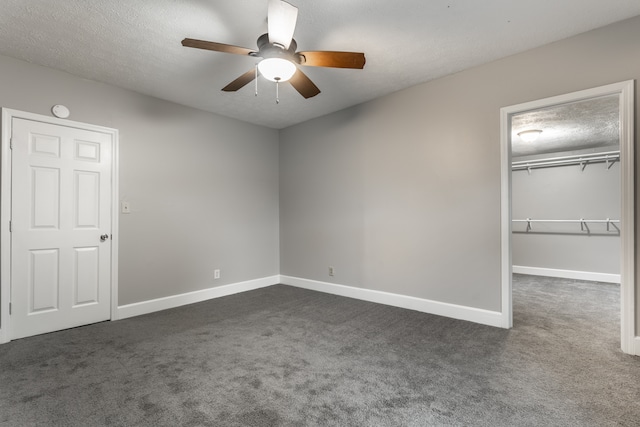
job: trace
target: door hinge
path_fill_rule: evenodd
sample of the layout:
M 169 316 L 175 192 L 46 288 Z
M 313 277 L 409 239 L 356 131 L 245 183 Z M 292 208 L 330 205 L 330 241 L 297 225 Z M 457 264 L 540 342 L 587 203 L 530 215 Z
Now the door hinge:
M 10 301 L 9 306 L 9 315 L 13 314 L 12 313 L 12 304 Z
M 13 148 L 13 138 L 10 138 L 10 150 L 14 149 Z
M 9 224 L 9 232 L 12 232 L 12 222 L 10 219 Z

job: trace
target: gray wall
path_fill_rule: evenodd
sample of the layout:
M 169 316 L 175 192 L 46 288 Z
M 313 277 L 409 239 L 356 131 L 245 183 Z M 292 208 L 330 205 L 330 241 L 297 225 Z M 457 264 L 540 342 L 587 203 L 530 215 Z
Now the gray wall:
M 579 165 L 535 169 L 529 174 L 527 170 L 512 171 L 512 214 L 514 219 L 532 218 L 537 219 L 620 219 L 620 165 L 617 161 L 608 170 L 605 163 L 590 164 L 583 171 Z M 582 232 L 579 224 L 532 223 L 532 231 L 526 234 L 526 223 L 513 223 L 512 249 L 513 265 L 521 266 L 613 274 L 620 274 L 620 233 L 611 226 L 609 233 L 605 224 L 588 223 L 590 233 Z M 555 153 L 546 157 L 560 156 L 564 153 Z
M 171 104 L 20 61 L 0 57 L 0 105 L 47 115 L 53 103 L 66 104 L 72 111 L 71 119 L 120 129 L 121 197 L 132 202 L 133 214 L 121 216 L 120 305 L 276 274 L 283 274 L 381 290 L 496 311 L 500 310 L 500 164 L 499 109 L 505 106 L 640 77 L 640 17 L 636 18 L 399 92 L 365 104 L 280 131 L 280 156 L 278 160 L 278 132 Z M 222 278 L 214 284 L 211 269 L 222 268 Z M 329 264 L 337 269 L 333 279 L 326 274 Z M 277 250 L 280 236 L 280 261 Z
M 511 105 L 640 77 L 640 16 L 632 19 L 401 91 L 365 104 L 282 130 L 280 160 L 281 274 L 385 291 L 495 311 L 499 311 L 501 303 L 500 262 L 500 108 Z M 337 268 L 334 278 L 327 275 L 328 264 Z
M 47 115 L 54 104 L 63 104 L 70 108 L 72 120 L 117 128 L 120 132 L 120 198 L 131 202 L 132 214 L 120 215 L 119 304 L 121 305 L 275 275 L 279 273 L 278 131 L 245 123 L 162 101 L 110 86 L 82 79 L 54 70 L 0 56 L 0 106 Z M 214 268 L 221 268 L 221 278 L 213 281 Z

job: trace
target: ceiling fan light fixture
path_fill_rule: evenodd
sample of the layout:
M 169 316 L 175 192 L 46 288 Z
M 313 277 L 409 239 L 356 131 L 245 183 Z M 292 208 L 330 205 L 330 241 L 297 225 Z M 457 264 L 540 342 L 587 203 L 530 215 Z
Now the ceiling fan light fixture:
M 524 142 L 531 143 L 535 141 L 539 136 L 542 132 L 542 130 L 534 129 L 530 129 L 532 130 L 528 130 L 522 131 L 517 134 Z
M 261 75 L 265 77 L 268 80 L 275 82 L 283 82 L 287 81 L 293 77 L 297 70 L 296 64 L 286 59 L 276 57 L 274 58 L 268 58 L 264 59 L 258 63 L 258 69 Z

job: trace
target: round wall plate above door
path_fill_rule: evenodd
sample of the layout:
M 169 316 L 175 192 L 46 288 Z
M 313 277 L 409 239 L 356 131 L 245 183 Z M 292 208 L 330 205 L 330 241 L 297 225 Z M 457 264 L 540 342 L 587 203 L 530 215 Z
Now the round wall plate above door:
M 61 118 L 65 119 L 69 117 L 70 113 L 70 111 L 67 107 L 63 105 L 58 104 L 53 106 L 51 111 L 55 117 Z

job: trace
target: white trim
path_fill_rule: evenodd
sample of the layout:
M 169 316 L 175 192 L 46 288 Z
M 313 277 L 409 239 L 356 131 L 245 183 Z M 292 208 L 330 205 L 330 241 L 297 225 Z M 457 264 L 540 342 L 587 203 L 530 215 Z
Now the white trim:
M 509 111 L 503 107 L 500 112 L 501 164 L 501 233 L 501 310 L 504 321 L 503 328 L 513 328 L 512 293 L 512 257 L 511 246 L 512 224 L 511 201 L 510 197 L 511 193 L 511 148 L 509 132 L 510 131 L 509 120 Z
M 110 135 L 112 142 L 112 217 L 111 233 L 114 237 L 111 255 L 112 262 L 111 269 L 111 317 L 113 318 L 117 301 L 118 273 L 118 201 L 118 186 L 119 164 L 118 160 L 119 146 L 119 135 L 117 129 L 25 112 L 6 108 L 2 108 L 2 129 L 1 133 L 0 196 L 0 344 L 10 341 L 10 320 L 9 311 L 11 276 L 11 237 L 9 231 L 9 221 L 11 217 L 11 159 L 10 142 L 12 131 L 12 118 L 19 118 L 51 124 L 98 132 Z
M 635 194 L 634 186 L 635 172 L 634 137 L 634 80 L 622 82 L 502 108 L 500 112 L 501 140 L 501 240 L 502 244 L 501 257 L 502 296 L 503 305 L 502 312 L 503 318 L 512 317 L 511 252 L 511 156 L 509 120 L 512 115 L 523 112 L 597 97 L 616 94 L 620 95 L 620 146 L 621 178 L 621 273 L 620 283 L 621 305 L 621 348 L 625 353 L 640 354 L 635 328 L 635 310 L 636 306 L 635 293 Z
M 288 276 L 281 276 L 281 283 L 292 286 L 352 298 L 421 312 L 483 324 L 496 327 L 503 327 L 504 321 L 500 312 L 486 310 L 452 304 L 391 293 L 324 282 Z
M 1 150 L 0 157 L 1 161 L 0 168 L 0 274 L 0 344 L 9 342 L 9 327 L 10 279 L 11 281 L 10 268 L 11 259 L 10 252 L 11 244 L 9 228 L 9 221 L 11 217 L 11 154 L 10 150 L 11 126 L 11 114 L 6 110 L 2 108 Z
M 622 199 L 621 214 L 621 293 L 621 348 L 623 352 L 632 354 L 640 355 L 640 347 L 633 343 L 639 341 L 636 337 L 636 312 L 635 241 L 635 155 L 634 124 L 635 118 L 634 105 L 635 99 L 634 80 L 620 84 L 620 104 L 621 194 Z
M 280 283 L 280 276 L 279 275 L 257 279 L 211 288 L 145 301 L 117 307 L 117 311 L 114 320 L 118 320 L 151 313 L 163 310 L 174 308 L 185 305 L 195 303 L 257 289 L 274 285 Z
M 610 283 L 620 284 L 620 274 L 615 274 L 592 272 L 557 269 L 522 266 L 518 266 L 514 265 L 512 269 L 514 273 L 530 275 L 563 278 Z
M 112 321 L 117 314 L 118 298 L 119 256 L 119 217 L 120 213 L 119 192 L 119 131 L 113 128 L 112 140 L 113 144 L 112 155 L 112 193 L 111 218 L 112 222 L 111 245 L 111 306 L 110 312 Z
M 640 337 L 636 336 L 632 341 L 631 346 L 632 344 L 632 350 L 628 352 L 633 355 L 640 356 Z

